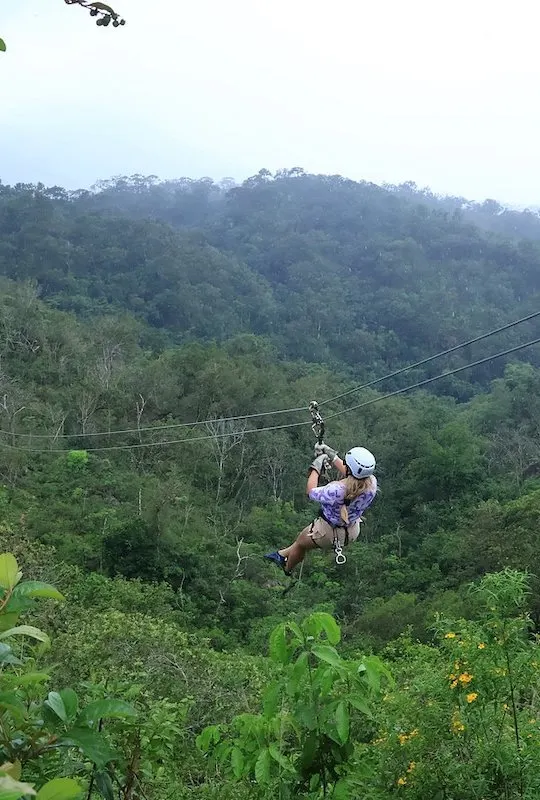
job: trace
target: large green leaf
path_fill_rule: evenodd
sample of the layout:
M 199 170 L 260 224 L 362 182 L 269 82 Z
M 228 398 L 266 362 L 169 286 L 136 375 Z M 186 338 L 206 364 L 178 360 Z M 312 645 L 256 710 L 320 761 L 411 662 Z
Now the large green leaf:
M 270 754 L 273 759 L 285 770 L 290 771 L 292 766 L 285 756 L 281 753 L 275 743 L 271 743 L 268 748 Z
M 83 709 L 80 714 L 77 721 L 78 724 L 91 724 L 103 718 L 123 718 L 136 716 L 136 711 L 131 705 L 122 700 L 106 698 L 92 702 Z
M 21 783 L 8 775 L 0 776 L 0 800 L 18 800 L 24 795 L 29 795 L 34 796 L 36 793 L 32 787 L 29 784 Z
M 64 596 L 52 585 L 38 581 L 26 581 L 17 585 L 13 592 L 13 597 L 19 598 L 27 598 L 31 599 L 36 598 L 46 598 L 58 600 L 65 600 Z
M 6 50 L 6 45 L 3 39 L 0 38 L 0 50 L 1 52 L 5 52 Z
M 95 774 L 95 784 L 97 789 L 105 800 L 115 800 L 112 780 L 108 772 L 104 771 L 100 771 Z
M 286 627 L 284 623 L 282 623 L 275 627 L 270 636 L 269 647 L 270 657 L 275 661 L 285 664 L 288 660 L 288 651 L 286 637 Z
M 268 749 L 264 748 L 260 752 L 255 764 L 255 777 L 258 784 L 266 784 L 270 782 L 271 777 L 270 773 L 271 757 Z
M 343 661 L 333 646 L 325 645 L 314 645 L 312 648 L 312 652 L 317 658 L 337 667 L 343 666 Z
M 26 709 L 25 705 L 15 692 L 2 692 L 0 695 L 0 710 L 7 710 L 16 716 L 24 717 Z
M 20 761 L 13 762 L 7 762 L 3 763 L 0 767 L 0 774 L 4 774 L 9 776 L 17 781 L 21 779 L 22 769 L 22 765 Z
M 366 700 L 357 696 L 347 697 L 349 704 L 369 718 L 373 718 L 373 715 L 368 705 Z
M 281 687 L 277 682 L 269 685 L 263 695 L 263 712 L 265 717 L 270 718 L 274 716 L 279 708 L 281 692 Z
M 65 709 L 69 720 L 73 719 L 76 715 L 78 711 L 78 699 L 77 695 L 74 690 L 70 688 L 67 688 L 60 691 L 59 694 L 64 704 Z
M 5 610 L 7 612 L 0 615 L 0 632 L 5 631 L 15 626 L 18 620 L 20 613 L 16 611 L 11 612 L 9 609 L 10 603 L 8 603 Z
M 11 553 L 2 553 L 0 556 L 0 586 L 6 589 L 12 589 L 18 581 L 19 573 L 19 569 L 17 561 Z
M 196 739 L 196 746 L 203 752 L 207 752 L 210 748 L 211 744 L 216 744 L 219 742 L 221 735 L 219 725 L 206 726 Z
M 82 791 L 81 787 L 74 779 L 64 777 L 62 778 L 56 778 L 50 781 L 41 788 L 37 795 L 36 800 L 76 800 L 81 797 Z
M 12 687 L 21 687 L 37 685 L 49 679 L 51 677 L 46 673 L 42 673 L 33 672 L 20 675 L 2 675 L 2 683 L 7 686 Z
M 331 645 L 335 645 L 339 643 L 341 636 L 340 628 L 335 620 L 330 614 L 323 612 L 312 612 L 303 623 L 310 634 L 317 636 L 323 630 L 328 640 Z
M 28 636 L 42 642 L 49 644 L 50 640 L 46 633 L 32 626 L 22 625 L 17 627 L 11 628 L 4 632 L 0 633 L 0 640 L 2 640 L 14 636 Z
M 238 780 L 242 775 L 244 767 L 244 757 L 242 751 L 238 747 L 234 747 L 231 754 L 231 765 L 235 776 Z
M 118 754 L 111 748 L 101 734 L 87 728 L 72 728 L 66 735 L 66 737 L 59 742 L 59 746 L 75 746 L 79 748 L 87 759 L 95 763 L 98 768 L 103 768 L 108 763 L 116 758 Z
M 63 722 L 67 722 L 68 716 L 66 708 L 63 700 L 59 693 L 54 691 L 49 693 L 45 703 Z
M 337 706 L 335 715 L 336 727 L 340 740 L 344 744 L 348 741 L 349 737 L 350 721 L 349 712 L 345 702 L 341 701 Z

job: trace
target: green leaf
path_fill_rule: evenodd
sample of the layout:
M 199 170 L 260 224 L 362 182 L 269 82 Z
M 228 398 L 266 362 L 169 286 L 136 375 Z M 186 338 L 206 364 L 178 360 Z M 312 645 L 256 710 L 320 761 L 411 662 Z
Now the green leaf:
M 87 728 L 72 728 L 59 743 L 60 746 L 74 746 L 79 748 L 87 759 L 95 763 L 98 768 L 103 768 L 108 763 L 118 757 L 117 752 L 112 749 L 101 734 Z
M 96 772 L 95 779 L 95 784 L 97 789 L 106 800 L 115 800 L 114 795 L 114 789 L 111 777 L 108 772 L 104 771 Z
M 24 625 L 19 626 L 0 633 L 0 641 L 15 635 L 21 635 L 28 636 L 42 642 L 49 644 L 50 642 L 49 638 L 46 633 L 32 626 Z
M 345 779 L 344 778 L 340 778 L 334 787 L 332 794 L 332 800 L 352 800 L 353 796 L 357 796 L 356 790 L 354 795 L 351 794 L 351 791 Z
M 392 686 L 393 682 L 393 678 L 389 670 L 377 656 L 367 656 L 358 668 L 358 672 L 363 674 L 364 678 L 372 689 L 376 691 L 379 691 L 381 687 L 381 682 L 384 677 Z
M 7 775 L 15 780 L 19 781 L 21 777 L 22 771 L 22 766 L 20 761 L 15 761 L 14 763 L 10 762 L 3 763 L 0 767 L 0 772 Z
M 67 722 L 68 717 L 64 702 L 62 698 L 59 693 L 54 691 L 49 693 L 45 703 L 63 722 Z
M 133 707 L 125 701 L 112 698 L 110 699 L 104 699 L 95 701 L 86 706 L 81 712 L 77 721 L 78 724 L 91 724 L 102 718 L 117 718 L 122 719 L 128 717 L 134 717 L 137 713 Z
M 282 754 L 274 743 L 269 745 L 268 749 L 271 756 L 281 767 L 287 770 L 291 770 L 292 766 L 284 755 Z
M 234 775 L 238 779 L 242 776 L 244 768 L 244 757 L 242 751 L 238 747 L 234 747 L 231 754 L 231 763 Z
M 10 603 L 8 603 L 5 610 L 7 612 L 0 614 L 0 632 L 4 631 L 15 626 L 19 618 L 20 614 L 19 612 L 10 612 L 9 607 Z
M 341 701 L 337 706 L 335 715 L 336 727 L 340 739 L 343 744 L 347 742 L 349 737 L 350 721 L 349 713 L 345 702 Z
M 67 688 L 60 691 L 59 694 L 64 704 L 68 719 L 72 719 L 76 716 L 78 709 L 78 699 L 77 695 L 74 690 L 70 688 Z
M 308 653 L 305 651 L 301 652 L 293 666 L 291 674 L 292 678 L 292 682 L 295 688 L 297 687 L 302 677 L 307 674 L 308 668 Z
M 28 784 L 17 781 L 8 775 L 0 776 L 0 800 L 18 800 L 23 795 L 30 795 L 34 796 L 36 793 L 32 787 Z
M 374 717 L 366 701 L 363 699 L 356 696 L 352 696 L 347 698 L 348 702 L 356 709 L 361 712 L 366 716 L 371 719 Z
M 48 680 L 50 676 L 46 673 L 39 673 L 33 672 L 20 675 L 2 675 L 2 683 L 7 686 L 12 687 L 21 687 L 37 685 Z
M 208 752 L 209 749 L 212 743 L 217 744 L 220 739 L 220 729 L 218 725 L 206 726 L 196 739 L 196 746 L 203 752 Z
M 263 712 L 265 717 L 269 718 L 274 716 L 278 710 L 281 691 L 281 686 L 277 683 L 272 683 L 265 691 L 263 697 Z
M 6 45 L 3 39 L 0 38 L 0 52 L 5 52 L 6 50 Z
M 273 660 L 283 664 L 286 664 L 288 660 L 288 651 L 286 639 L 286 627 L 284 623 L 280 623 L 271 633 L 269 641 L 269 648 L 270 656 Z
M 312 652 L 317 658 L 326 662 L 333 666 L 338 667 L 343 665 L 343 661 L 335 649 L 335 648 L 328 645 L 314 645 L 312 648 Z
M 306 618 L 303 624 L 306 632 L 314 636 L 319 636 L 320 632 L 324 631 L 328 640 L 331 645 L 335 645 L 340 642 L 341 635 L 340 628 L 334 619 L 330 614 L 323 612 L 314 612 Z
M 258 784 L 269 784 L 271 777 L 270 772 L 271 758 L 268 748 L 263 748 L 260 752 L 255 765 L 255 777 Z
M 13 715 L 24 716 L 26 709 L 25 705 L 15 692 L 2 692 L 0 695 L 0 710 L 9 710 Z
M 0 554 L 0 586 L 6 589 L 12 589 L 16 584 L 19 573 L 19 569 L 17 561 L 11 553 Z
M 55 778 L 44 785 L 39 791 L 35 800 L 76 800 L 81 796 L 82 790 L 80 785 L 74 779 L 63 777 L 65 778 Z
M 38 581 L 25 581 L 25 582 L 18 584 L 13 591 L 13 596 L 19 598 L 27 598 L 31 599 L 38 598 L 46 598 L 58 600 L 65 600 L 64 596 L 52 585 Z
M 301 755 L 300 756 L 300 762 L 302 770 L 307 772 L 313 763 L 318 749 L 318 737 L 316 733 L 312 732 L 305 738 Z

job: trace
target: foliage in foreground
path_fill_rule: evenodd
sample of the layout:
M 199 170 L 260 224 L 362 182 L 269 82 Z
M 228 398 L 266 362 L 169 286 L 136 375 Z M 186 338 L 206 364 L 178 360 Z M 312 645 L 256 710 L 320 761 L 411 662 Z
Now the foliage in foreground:
M 387 649 L 397 684 L 393 685 L 386 666 L 374 659 L 343 659 L 333 647 L 339 642 L 339 628 L 330 616 L 315 613 L 299 626 L 289 622 L 278 626 L 271 636 L 271 655 L 282 666 L 278 678 L 265 692 L 260 714 L 238 716 L 227 726 L 210 726 L 198 737 L 198 746 L 212 755 L 211 764 L 224 778 L 251 785 L 252 797 L 366 798 L 384 800 L 400 794 L 413 800 L 510 800 L 533 800 L 540 792 L 540 706 L 537 695 L 540 682 L 540 656 L 537 638 L 530 635 L 530 621 L 524 610 L 528 588 L 525 574 L 508 570 L 487 576 L 472 590 L 480 613 L 475 621 L 438 619 L 436 630 L 439 646 L 420 645 L 403 638 Z

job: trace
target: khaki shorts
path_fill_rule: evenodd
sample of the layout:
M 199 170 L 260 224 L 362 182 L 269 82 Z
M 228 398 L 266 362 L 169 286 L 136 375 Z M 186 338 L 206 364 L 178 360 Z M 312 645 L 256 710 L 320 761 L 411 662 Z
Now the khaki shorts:
M 320 517 L 304 529 L 304 532 L 309 535 L 317 546 L 322 549 L 329 549 L 333 548 L 336 537 L 342 547 L 346 545 L 346 529 L 338 527 L 333 528 L 328 522 Z M 358 538 L 361 524 L 357 521 L 348 526 L 348 543 L 352 543 Z

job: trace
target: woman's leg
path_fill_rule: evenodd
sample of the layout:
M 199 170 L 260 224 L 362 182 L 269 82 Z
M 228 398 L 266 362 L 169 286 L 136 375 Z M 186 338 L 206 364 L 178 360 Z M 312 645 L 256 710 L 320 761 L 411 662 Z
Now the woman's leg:
M 281 556 L 285 557 L 287 561 L 286 566 L 287 573 L 290 573 L 304 558 L 308 551 L 317 547 L 310 534 L 310 527 L 307 527 L 300 533 L 294 543 L 288 547 L 277 551 Z

